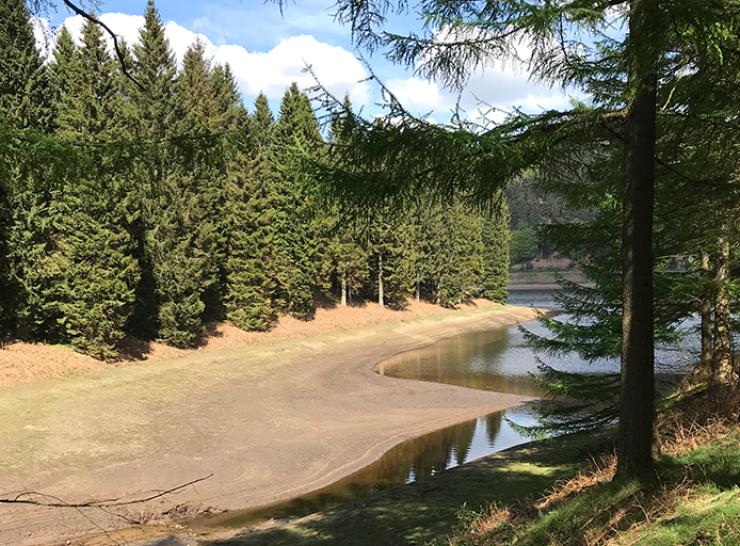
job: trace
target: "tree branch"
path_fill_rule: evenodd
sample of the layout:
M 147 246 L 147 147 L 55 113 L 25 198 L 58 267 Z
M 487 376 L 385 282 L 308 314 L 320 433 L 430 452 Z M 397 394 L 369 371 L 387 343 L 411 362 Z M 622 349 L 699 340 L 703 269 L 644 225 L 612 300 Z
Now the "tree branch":
M 179 491 L 187 487 L 204 481 L 212 477 L 213 473 L 208 475 L 171 488 L 166 490 L 161 490 L 148 496 L 126 501 L 121 501 L 122 497 L 73 503 L 66 502 L 59 498 L 52 495 L 30 491 L 25 491 L 18 494 L 12 498 L 0 498 L 0 504 L 20 504 L 59 508 L 96 508 L 125 506 L 147 502 Z M 36 500 L 32 497 L 35 496 L 51 500 Z
M 123 75 L 134 83 L 139 89 L 144 90 L 144 86 L 130 73 L 126 65 L 126 61 L 124 53 L 120 47 L 118 38 L 111 28 L 95 16 L 87 12 L 83 9 L 75 4 L 70 0 L 62 0 L 65 5 L 76 14 L 93 23 L 99 26 L 108 33 L 112 39 L 115 52 L 122 70 Z

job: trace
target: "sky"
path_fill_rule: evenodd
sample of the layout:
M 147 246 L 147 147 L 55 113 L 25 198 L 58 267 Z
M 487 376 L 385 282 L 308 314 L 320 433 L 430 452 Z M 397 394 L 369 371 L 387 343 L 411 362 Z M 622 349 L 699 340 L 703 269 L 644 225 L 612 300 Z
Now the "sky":
M 377 85 L 364 80 L 369 74 L 353 46 L 349 30 L 333 19 L 333 0 L 296 0 L 288 3 L 283 13 L 274 3 L 257 0 L 212 0 L 198 1 L 158 0 L 157 4 L 172 48 L 179 61 L 190 44 L 198 37 L 207 45 L 207 53 L 218 63 L 230 63 L 246 105 L 250 107 L 259 92 L 264 92 L 275 110 L 286 87 L 294 80 L 304 89 L 314 84 L 312 78 L 304 69 L 310 64 L 321 83 L 339 97 L 349 92 L 354 106 L 371 116 L 380 113 L 380 91 Z M 525 66 L 495 61 L 472 79 L 459 97 L 466 118 L 478 120 L 487 115 L 497 122 L 504 116 L 503 112 L 518 108 L 534 113 L 539 111 L 567 106 L 571 99 L 562 90 L 531 81 Z M 367 58 L 373 71 L 409 110 L 418 115 L 428 115 L 432 121 L 448 122 L 458 99 L 458 92 L 446 89 L 438 83 L 415 75 L 413 71 L 388 62 L 380 53 Z M 130 43 L 136 42 L 147 0 L 101 0 L 98 6 L 101 19 Z M 62 5 L 57 11 L 48 13 L 40 26 L 48 26 L 46 42 L 53 43 L 55 29 L 65 24 L 76 37 L 82 25 L 81 17 L 71 15 Z M 399 31 L 407 30 L 416 24 L 413 13 L 394 17 L 390 23 Z M 491 112 L 490 106 L 500 110 Z

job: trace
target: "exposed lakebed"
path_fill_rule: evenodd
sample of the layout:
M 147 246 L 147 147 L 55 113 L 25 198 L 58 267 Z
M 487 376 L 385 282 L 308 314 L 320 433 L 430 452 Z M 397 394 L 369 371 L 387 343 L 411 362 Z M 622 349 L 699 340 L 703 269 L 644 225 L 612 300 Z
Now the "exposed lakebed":
M 426 479 L 439 472 L 504 449 L 528 442 L 530 438 L 518 432 L 512 424 L 523 425 L 536 424 L 528 407 L 522 406 L 460 423 L 404 442 L 388 451 L 376 462 L 327 487 L 303 496 L 253 510 L 228 512 L 208 519 L 203 523 L 220 527 L 241 527 L 255 525 L 267 520 L 299 517 L 350 500 L 368 496 L 388 487 Z M 399 378 L 447 383 L 466 387 L 512 393 L 535 397 L 541 395 L 541 390 L 530 380 L 529 373 L 537 370 L 536 356 L 527 346 L 517 325 L 479 332 L 457 335 L 423 348 L 403 353 L 383 363 L 380 374 Z M 526 291 L 514 293 L 509 304 L 551 308 L 554 304 L 550 291 Z M 525 323 L 527 328 L 539 328 L 538 323 L 533 321 Z
M 300 517 L 351 500 L 367 497 L 389 487 L 424 480 L 440 472 L 502 450 L 528 442 L 531 438 L 521 433 L 516 425 L 529 426 L 536 424 L 535 407 L 525 405 L 464 422 L 403 442 L 387 452 L 376 462 L 320 490 L 286 501 L 251 510 L 229 512 L 208 518 L 201 522 L 207 526 L 235 528 L 253 526 L 269 520 Z M 538 357 L 527 345 L 519 324 L 495 329 L 457 335 L 425 347 L 400 354 L 382 363 L 377 372 L 391 377 L 451 384 L 471 388 L 518 394 L 537 398 L 543 394 L 530 377 L 538 370 Z M 547 358 L 547 364 L 570 371 L 609 372 L 618 370 L 618 361 L 611 359 L 588 363 L 573 354 L 558 358 Z M 509 300 L 511 305 L 530 306 L 558 312 L 551 290 L 519 290 L 513 292 Z M 521 324 L 528 330 L 545 336 L 546 331 L 536 320 Z M 562 314 L 559 320 L 568 320 Z

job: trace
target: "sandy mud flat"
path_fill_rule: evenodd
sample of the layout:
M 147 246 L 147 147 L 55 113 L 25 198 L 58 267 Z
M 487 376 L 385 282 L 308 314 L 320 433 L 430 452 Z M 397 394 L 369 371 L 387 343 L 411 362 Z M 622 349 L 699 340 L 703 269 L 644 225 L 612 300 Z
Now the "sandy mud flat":
M 98 499 L 139 499 L 206 476 L 210 478 L 149 502 L 105 508 L 55 508 L 15 505 L 0 505 L 0 544 L 84 544 L 84 536 L 106 532 L 114 544 L 116 530 L 131 526 L 132 522 L 157 522 L 179 515 L 254 507 L 289 498 L 323 487 L 371 463 L 400 442 L 452 424 L 523 403 L 521 396 L 481 391 L 440 384 L 383 377 L 373 370 L 385 358 L 459 333 L 502 326 L 534 318 L 534 309 L 506 306 L 487 306 L 436 316 L 246 346 L 214 348 L 144 366 L 104 369 L 77 376 L 10 386 L 0 390 L 0 454 L 3 498 L 31 490 L 75 503 Z

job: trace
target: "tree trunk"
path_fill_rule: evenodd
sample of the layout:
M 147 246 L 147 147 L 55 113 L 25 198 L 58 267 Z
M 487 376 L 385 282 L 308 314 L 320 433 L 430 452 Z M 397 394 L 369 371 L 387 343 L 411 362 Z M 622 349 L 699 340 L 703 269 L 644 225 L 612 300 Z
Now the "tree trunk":
M 384 299 L 383 270 L 383 259 L 382 255 L 378 255 L 378 302 L 380 307 L 384 308 L 385 304 Z
M 629 24 L 630 30 L 630 55 L 629 86 L 632 93 L 624 129 L 625 171 L 623 202 L 623 226 L 622 243 L 623 265 L 623 298 L 620 417 L 617 475 L 621 478 L 652 475 L 655 406 L 654 361 L 653 241 L 653 222 L 656 132 L 656 74 L 657 56 L 653 54 L 650 36 L 657 19 L 657 0 L 632 0 Z
M 420 282 L 417 277 L 417 280 L 415 284 L 415 298 L 416 302 L 419 302 L 420 300 Z
M 701 363 L 706 369 L 710 368 L 712 360 L 713 348 L 712 318 L 711 313 L 712 305 L 710 292 L 705 286 L 701 301 L 700 307 L 701 325 Z M 709 256 L 706 252 L 702 252 L 701 261 L 701 268 L 704 279 L 706 282 L 710 268 Z
M 348 304 L 347 283 L 346 275 L 344 273 L 341 277 L 341 290 L 340 305 L 343 307 L 347 307 Z
M 732 364 L 732 340 L 730 302 L 728 287 L 730 267 L 730 244 L 727 238 L 723 237 L 720 242 L 720 247 L 717 259 L 715 280 L 716 290 L 713 358 L 714 364 L 714 373 L 715 381 L 719 384 L 734 384 L 736 379 Z

